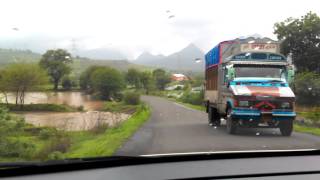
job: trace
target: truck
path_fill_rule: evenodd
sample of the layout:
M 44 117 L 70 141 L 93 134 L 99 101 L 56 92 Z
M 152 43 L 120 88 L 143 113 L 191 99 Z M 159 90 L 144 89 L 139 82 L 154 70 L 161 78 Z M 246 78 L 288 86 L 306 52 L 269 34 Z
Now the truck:
M 236 134 L 237 130 L 242 127 L 249 128 L 279 128 L 282 136 L 290 136 L 293 130 L 293 122 L 296 116 L 294 109 L 295 105 L 295 96 L 289 85 L 292 83 L 294 76 L 294 67 L 287 57 L 280 53 L 280 42 L 267 38 L 259 38 L 250 37 L 242 39 L 237 39 L 225 41 L 219 43 L 205 55 L 205 69 L 204 102 L 208 116 L 209 125 L 214 126 L 220 126 L 221 122 L 221 118 L 225 118 L 227 132 L 230 134 Z

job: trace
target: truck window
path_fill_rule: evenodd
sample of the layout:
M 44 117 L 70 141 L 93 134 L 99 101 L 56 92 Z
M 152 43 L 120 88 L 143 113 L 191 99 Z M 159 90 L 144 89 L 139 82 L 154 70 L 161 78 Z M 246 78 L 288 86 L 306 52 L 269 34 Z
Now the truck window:
M 286 60 L 283 56 L 276 54 L 270 54 L 268 59 L 271 60 Z
M 251 55 L 251 59 L 257 59 L 255 60 L 259 59 L 257 60 L 263 60 L 267 59 L 267 54 L 263 53 L 252 53 Z
M 223 67 L 223 85 L 226 85 L 228 81 L 227 74 L 227 68 Z

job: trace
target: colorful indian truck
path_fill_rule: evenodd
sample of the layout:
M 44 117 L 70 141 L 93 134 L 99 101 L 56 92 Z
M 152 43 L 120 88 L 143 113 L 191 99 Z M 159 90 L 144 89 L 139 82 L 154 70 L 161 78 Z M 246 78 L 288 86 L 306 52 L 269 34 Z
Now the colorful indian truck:
M 280 131 L 283 136 L 290 136 L 293 129 L 293 121 L 296 115 L 294 110 L 295 102 L 295 96 L 289 85 L 292 81 L 294 76 L 294 68 L 284 55 L 280 54 L 280 43 L 268 38 L 249 38 L 221 42 L 205 55 L 206 66 L 205 77 L 205 104 L 208 115 L 209 124 L 215 126 L 220 126 L 222 116 L 226 121 L 227 132 L 234 135 L 239 127 L 251 127 L 255 128 L 259 127 L 276 128 L 280 128 Z

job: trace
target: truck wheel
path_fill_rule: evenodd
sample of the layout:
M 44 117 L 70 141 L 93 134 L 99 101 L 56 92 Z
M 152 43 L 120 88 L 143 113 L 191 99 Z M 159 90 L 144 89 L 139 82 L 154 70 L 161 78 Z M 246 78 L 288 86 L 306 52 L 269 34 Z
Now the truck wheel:
M 216 109 L 211 107 L 208 107 L 208 121 L 210 126 L 220 126 L 221 124 L 220 116 Z
M 227 109 L 226 120 L 227 132 L 230 134 L 235 134 L 236 132 L 237 126 L 237 122 L 233 120 L 232 116 L 231 115 L 231 108 L 229 108 Z
M 285 121 L 281 121 L 279 125 L 280 131 L 283 137 L 284 136 L 291 136 L 293 129 L 293 121 L 291 120 L 287 120 Z

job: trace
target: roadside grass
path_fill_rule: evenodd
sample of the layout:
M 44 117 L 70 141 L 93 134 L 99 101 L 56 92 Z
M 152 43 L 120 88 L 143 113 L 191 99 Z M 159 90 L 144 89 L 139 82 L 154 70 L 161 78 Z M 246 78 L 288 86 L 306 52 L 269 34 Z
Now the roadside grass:
M 109 156 L 113 155 L 120 146 L 139 129 L 141 125 L 149 119 L 151 112 L 150 108 L 144 105 L 140 105 L 135 113 L 127 120 L 116 127 L 108 128 L 103 134 L 95 135 L 90 132 L 70 132 L 70 136 L 72 137 L 72 144 L 68 152 L 64 154 L 66 158 L 86 157 Z
M 46 147 L 47 147 L 55 140 L 53 136 L 48 138 L 49 139 L 43 139 L 39 136 L 39 132 L 33 133 L 34 132 L 29 132 L 23 131 L 25 132 L 19 132 L 8 138 L 13 138 L 18 139 L 20 143 L 21 142 L 28 144 L 32 144 L 34 147 L 28 154 L 26 157 L 16 156 L 0 156 L 0 162 L 15 162 L 20 161 L 20 162 L 24 161 L 37 160 L 46 160 L 48 156 L 50 152 L 48 152 L 48 154 L 44 154 L 44 158 L 39 156 L 43 151 Z M 19 151 L 25 151 L 25 149 L 21 147 L 23 149 L 19 149 Z M 12 151 L 14 149 L 8 149 L 8 151 Z M 44 129 L 42 128 L 37 128 L 40 129 Z
M 77 108 L 66 105 L 60 104 L 25 104 L 21 107 L 20 105 L 10 104 L 2 104 L 4 103 L 0 104 L 0 105 L 5 107 L 9 109 L 9 111 L 43 111 L 60 112 L 68 112 L 81 111 L 81 108 L 79 107 Z
M 311 127 L 302 125 L 294 124 L 294 131 L 299 132 L 306 133 L 314 135 L 320 136 L 320 128 L 315 127 Z

